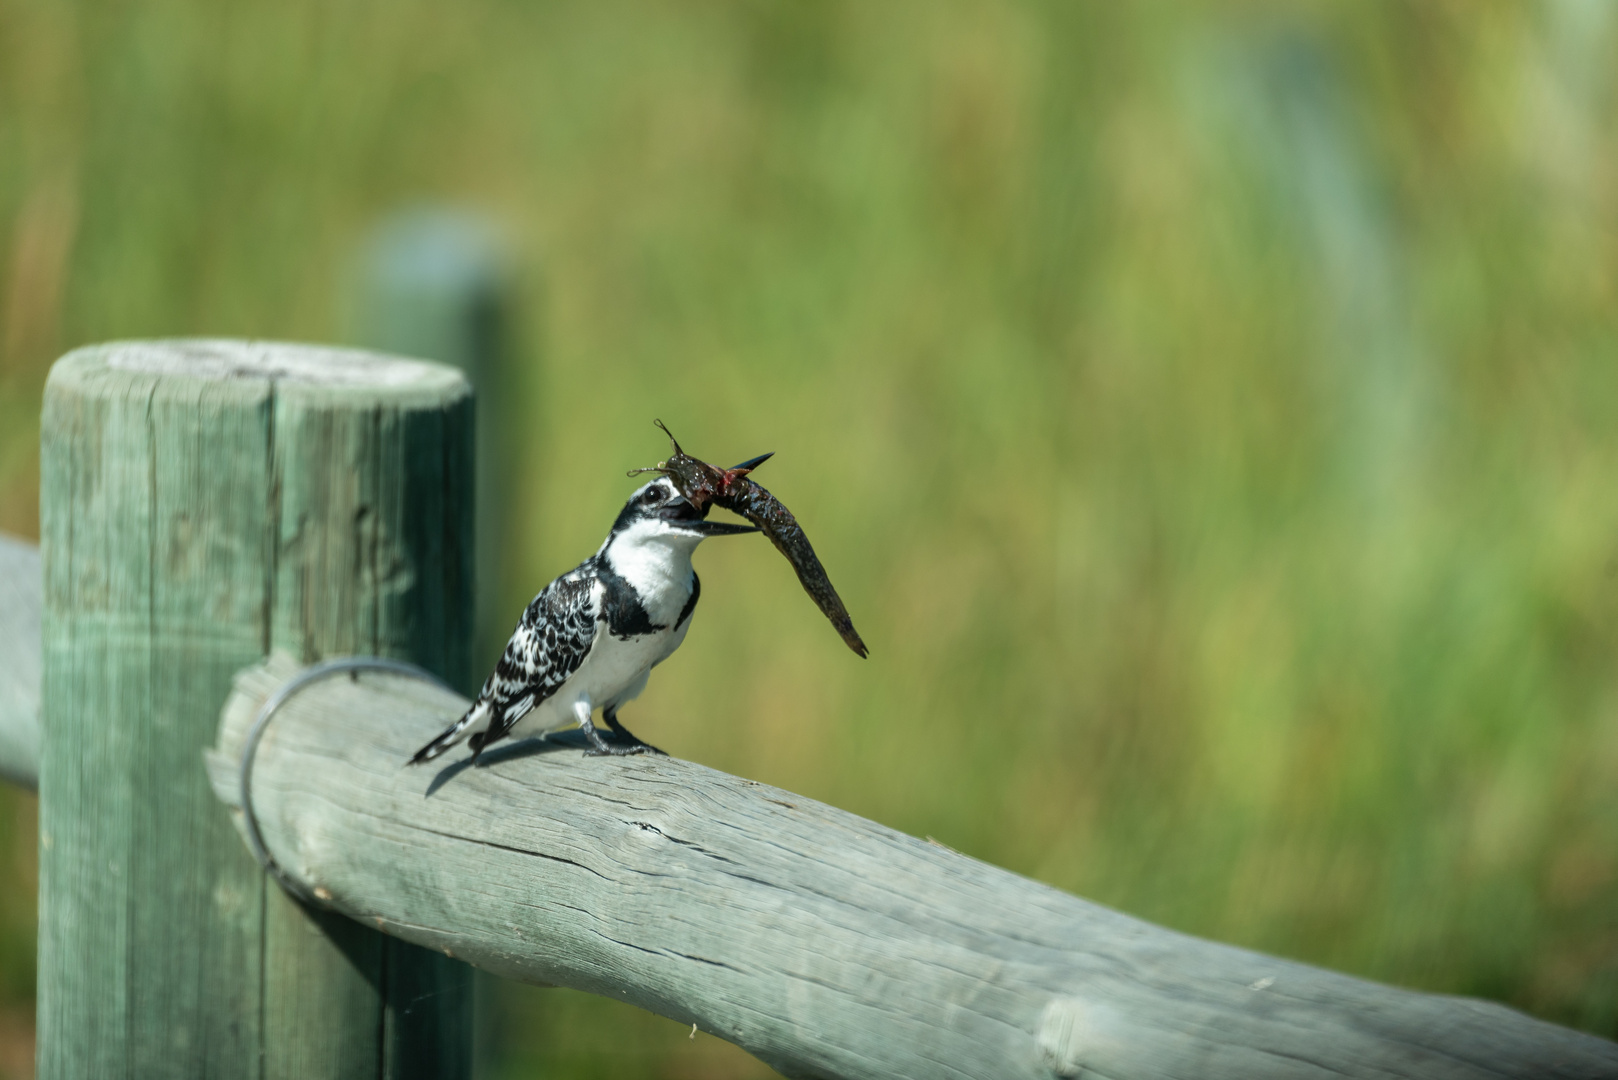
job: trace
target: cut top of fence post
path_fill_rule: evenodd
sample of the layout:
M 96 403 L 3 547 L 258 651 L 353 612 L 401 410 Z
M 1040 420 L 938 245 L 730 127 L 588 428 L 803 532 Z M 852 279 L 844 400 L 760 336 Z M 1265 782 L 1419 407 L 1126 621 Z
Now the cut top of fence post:
M 324 346 L 220 339 L 185 339 L 181 340 L 111 342 L 78 349 L 59 360 L 50 373 L 51 384 L 144 376 L 190 379 L 231 384 L 274 384 L 278 390 L 311 391 L 337 396 L 358 395 L 401 403 L 459 400 L 472 392 L 464 375 L 449 366 L 353 349 Z

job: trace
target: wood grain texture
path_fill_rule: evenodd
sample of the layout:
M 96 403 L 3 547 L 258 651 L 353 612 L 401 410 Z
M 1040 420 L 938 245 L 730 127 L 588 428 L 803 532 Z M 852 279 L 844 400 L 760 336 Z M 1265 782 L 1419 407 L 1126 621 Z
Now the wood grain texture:
M 40 679 L 41 673 L 42 568 L 38 548 L 18 539 L 0 534 L 0 778 L 31 789 L 37 788 L 38 768 Z
M 633 1003 L 733 1041 L 791 1077 L 982 1078 L 1595 1077 L 1618 1076 L 1618 1046 L 1488 1003 L 1405 991 L 1170 932 L 796 795 L 672 758 L 585 758 L 578 745 L 529 742 L 485 753 L 483 766 L 406 767 L 411 752 L 467 705 L 460 697 L 407 677 L 372 674 L 329 678 L 300 689 L 269 723 L 253 767 L 254 808 L 271 854 L 300 884 L 355 920 L 511 978 L 571 986 Z M 284 655 L 243 673 L 224 713 L 209 771 L 221 799 L 238 802 L 237 760 L 252 714 L 298 667 Z
M 464 1075 L 464 969 L 437 955 L 301 908 L 265 880 L 212 796 L 200 761 L 235 671 L 278 647 L 304 659 L 358 651 L 410 659 L 464 685 L 470 590 L 470 395 L 463 378 L 445 367 L 340 350 L 230 341 L 122 342 L 76 351 L 56 363 L 46 387 L 42 446 L 42 522 L 45 592 L 41 783 L 41 883 L 38 1024 L 40 1077 L 420 1077 Z M 446 991 L 408 1027 L 395 1023 L 393 991 L 401 982 L 441 984 Z

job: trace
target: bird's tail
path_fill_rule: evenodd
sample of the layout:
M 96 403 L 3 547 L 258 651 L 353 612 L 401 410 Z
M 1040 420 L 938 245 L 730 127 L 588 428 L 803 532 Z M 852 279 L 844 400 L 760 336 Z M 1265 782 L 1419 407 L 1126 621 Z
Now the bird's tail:
M 408 763 L 412 765 L 421 764 L 432 760 L 467 738 L 469 730 L 484 703 L 478 702 L 465 714 L 417 752 Z

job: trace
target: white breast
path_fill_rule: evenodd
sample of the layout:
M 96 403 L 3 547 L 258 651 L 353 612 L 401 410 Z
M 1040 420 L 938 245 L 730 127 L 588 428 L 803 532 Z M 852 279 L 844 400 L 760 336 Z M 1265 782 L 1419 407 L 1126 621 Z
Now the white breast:
M 683 641 L 692 619 L 675 626 L 692 593 L 694 578 L 690 557 L 696 541 L 679 537 L 672 543 L 665 532 L 636 537 L 632 532 L 616 539 L 609 550 L 611 568 L 635 590 L 651 622 L 664 629 L 626 639 L 613 636 L 604 617 L 598 620 L 593 644 L 583 663 L 553 696 L 532 711 L 512 729 L 514 734 L 531 735 L 573 726 L 577 718 L 575 707 L 586 701 L 592 710 L 621 705 L 637 697 L 645 686 L 650 669 L 673 653 Z M 605 587 L 597 583 L 594 600 L 597 612 L 605 612 Z

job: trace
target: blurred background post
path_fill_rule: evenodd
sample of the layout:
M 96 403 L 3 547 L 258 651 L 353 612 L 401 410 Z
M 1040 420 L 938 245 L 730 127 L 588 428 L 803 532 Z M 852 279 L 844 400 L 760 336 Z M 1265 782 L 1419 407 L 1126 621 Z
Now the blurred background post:
M 621 473 L 662 457 L 661 416 L 695 454 L 724 462 L 776 450 L 760 476 L 802 519 L 873 652 L 854 662 L 765 543 L 699 552 L 705 594 L 689 640 L 625 721 L 669 751 L 812 796 L 1175 928 L 1409 986 L 1489 997 L 1566 1024 L 1618 1033 L 1618 310 L 1618 9 L 1600 0 L 1544 0 L 1475 6 L 1344 0 L 1308 5 L 1221 0 L 1177 8 L 1019 0 L 465 3 L 103 6 L 0 0 L 0 531 L 37 538 L 39 400 L 48 364 L 72 345 L 125 337 L 206 334 L 394 345 L 345 308 L 353 265 L 397 206 L 478 206 L 519 273 L 503 279 L 509 317 L 501 406 L 500 573 L 479 562 L 496 638 L 535 589 L 591 552 L 631 484 Z M 757 1076 L 763 1068 L 709 1036 L 585 995 L 516 990 L 504 1002 L 505 1076 Z M 0 809 L 0 1073 L 31 1058 L 35 837 L 33 797 L 6 788 Z
M 444 206 L 418 206 L 388 214 L 375 227 L 359 260 L 355 338 L 364 346 L 388 353 L 432 359 L 461 368 L 476 392 L 476 621 L 478 640 L 473 650 L 475 670 L 491 668 L 515 616 L 497 609 L 509 472 L 503 466 L 503 380 L 512 301 L 507 264 L 496 223 L 474 210 Z

